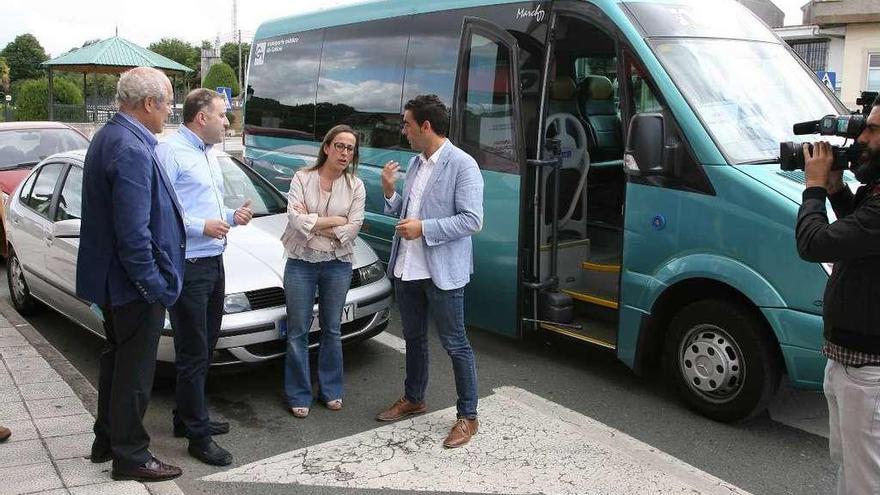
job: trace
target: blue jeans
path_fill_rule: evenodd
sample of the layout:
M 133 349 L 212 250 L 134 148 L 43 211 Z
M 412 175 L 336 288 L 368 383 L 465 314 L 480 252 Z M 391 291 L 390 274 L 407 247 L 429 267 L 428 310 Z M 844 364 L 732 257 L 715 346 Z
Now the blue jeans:
M 406 364 L 405 397 L 409 402 L 421 402 L 424 398 L 428 380 L 429 359 L 427 329 L 429 316 L 437 328 L 441 343 L 452 361 L 458 399 L 456 404 L 458 416 L 470 419 L 477 418 L 477 380 L 474 354 L 465 333 L 464 316 L 464 288 L 442 290 L 436 287 L 430 278 L 416 281 L 394 280 L 395 291 L 406 345 Z
M 284 287 L 287 310 L 287 347 L 284 382 L 286 398 L 289 407 L 310 407 L 312 400 L 308 344 L 316 292 L 318 296 L 320 332 L 320 343 L 318 365 L 319 400 L 326 401 L 341 399 L 343 395 L 343 364 L 341 342 L 341 317 L 352 274 L 352 263 L 337 260 L 315 263 L 311 263 L 296 259 L 287 259 L 284 276 Z

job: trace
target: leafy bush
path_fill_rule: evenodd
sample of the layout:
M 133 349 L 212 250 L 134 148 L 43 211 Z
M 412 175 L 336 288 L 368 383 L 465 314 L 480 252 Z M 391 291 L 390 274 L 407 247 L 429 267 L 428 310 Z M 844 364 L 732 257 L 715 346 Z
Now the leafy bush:
M 25 81 L 20 86 L 18 92 L 14 95 L 16 107 L 16 119 L 20 121 L 33 120 L 48 120 L 48 114 L 47 102 L 48 98 L 48 79 L 42 79 Z M 59 79 L 54 81 L 53 88 L 53 98 L 55 103 L 71 105 L 83 105 L 83 96 L 80 89 L 70 81 Z
M 212 66 L 205 77 L 202 86 L 209 89 L 216 90 L 217 87 L 231 87 L 233 95 L 238 95 L 240 91 L 240 87 L 237 81 L 237 77 L 231 67 L 225 63 L 219 62 Z

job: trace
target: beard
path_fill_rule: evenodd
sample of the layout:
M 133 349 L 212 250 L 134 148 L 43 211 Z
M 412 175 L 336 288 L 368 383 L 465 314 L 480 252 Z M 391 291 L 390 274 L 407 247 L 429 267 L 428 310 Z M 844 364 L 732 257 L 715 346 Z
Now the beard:
M 864 184 L 872 184 L 880 180 L 880 149 L 854 144 L 853 148 L 859 145 L 862 149 L 857 158 L 852 165 L 851 170 L 858 181 Z

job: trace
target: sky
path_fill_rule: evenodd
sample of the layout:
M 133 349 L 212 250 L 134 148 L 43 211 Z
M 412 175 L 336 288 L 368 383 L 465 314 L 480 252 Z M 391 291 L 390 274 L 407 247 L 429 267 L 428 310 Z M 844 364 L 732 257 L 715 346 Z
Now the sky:
M 144 47 L 164 37 L 177 37 L 198 46 L 202 40 L 215 40 L 219 35 L 221 43 L 232 40 L 232 0 L 217 0 L 210 2 L 191 0 L 52 0 L 3 0 L 0 4 L 0 49 L 20 34 L 30 33 L 35 35 L 50 57 L 55 57 L 90 40 L 112 37 L 117 29 L 120 36 Z M 258 25 L 265 20 L 335 6 L 356 3 L 362 0 L 238 0 L 238 26 L 242 33 L 242 40 L 246 41 L 252 37 Z M 808 0 L 773 0 L 786 14 L 785 25 L 800 24 L 801 14 L 799 7 Z

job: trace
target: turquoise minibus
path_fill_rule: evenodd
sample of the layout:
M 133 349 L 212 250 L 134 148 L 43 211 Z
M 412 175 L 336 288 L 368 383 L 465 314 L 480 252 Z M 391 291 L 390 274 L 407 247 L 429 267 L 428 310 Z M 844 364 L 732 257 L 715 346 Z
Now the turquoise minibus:
M 476 158 L 485 180 L 483 229 L 475 238 L 475 272 L 465 294 L 468 325 L 517 338 L 558 334 L 609 349 L 638 374 L 660 369 L 688 406 L 721 422 L 745 419 L 765 409 L 784 376 L 797 388 L 820 388 L 822 380 L 822 294 L 831 267 L 805 262 L 797 257 L 793 231 L 804 182 L 803 172 L 779 170 L 779 142 L 816 138 L 792 135 L 792 124 L 848 111 L 786 44 L 746 8 L 730 0 L 564 0 L 541 2 L 496 0 L 385 0 L 266 21 L 256 31 L 247 75 L 244 110 L 244 157 L 284 192 L 295 169 L 313 163 L 323 134 L 341 122 L 356 128 L 361 138 L 360 174 L 367 187 L 367 218 L 361 234 L 387 260 L 396 219 L 384 215 L 380 171 L 387 160 L 399 161 L 403 170 L 414 153 L 400 133 L 402 106 L 417 94 L 437 94 L 451 109 L 450 140 Z

